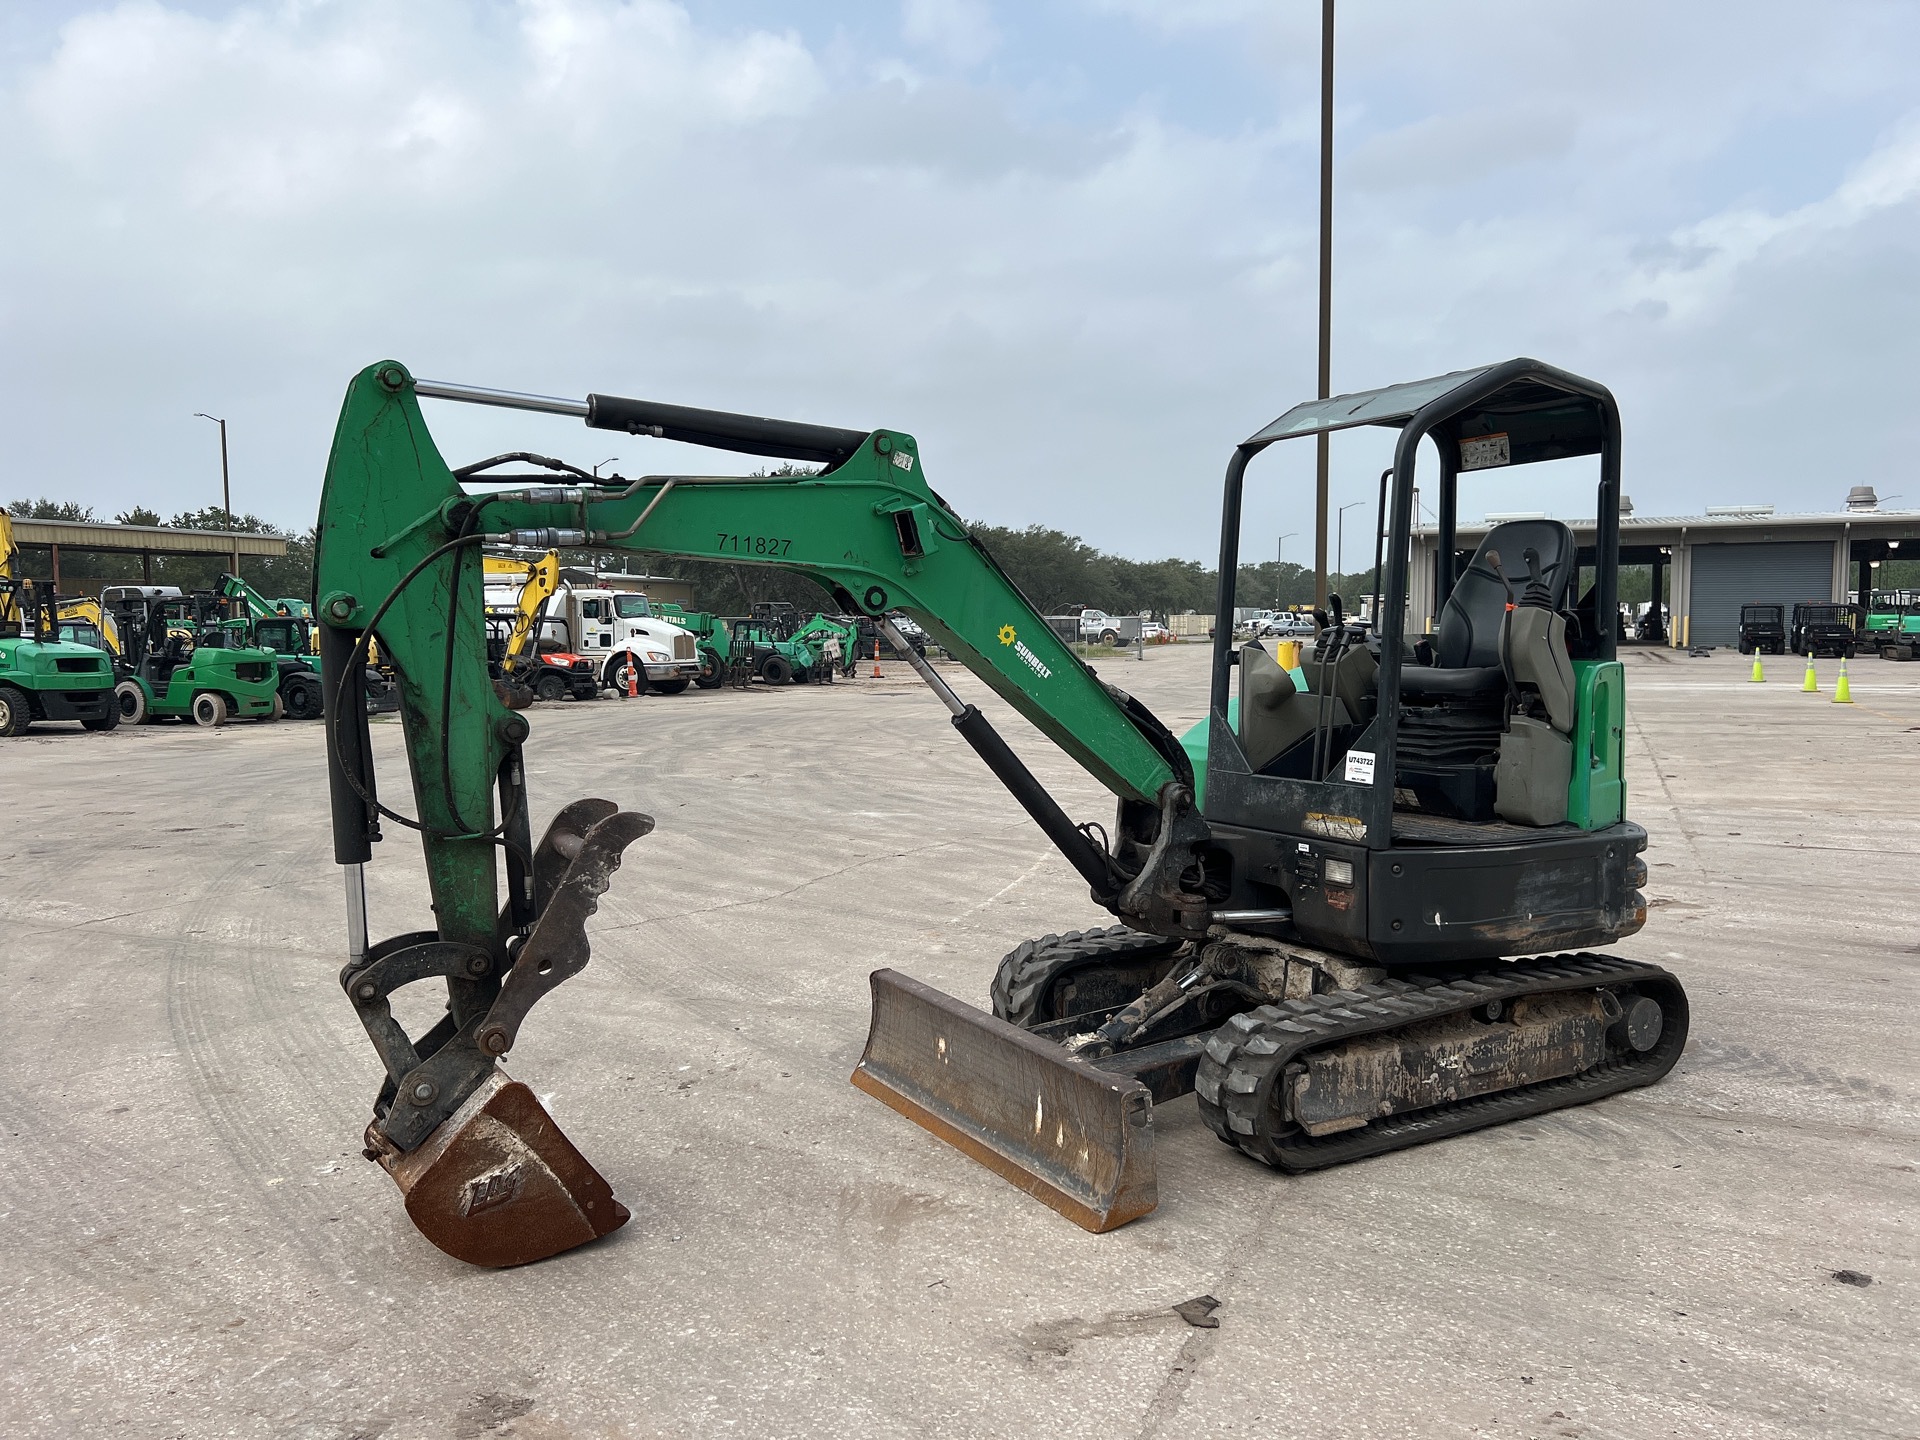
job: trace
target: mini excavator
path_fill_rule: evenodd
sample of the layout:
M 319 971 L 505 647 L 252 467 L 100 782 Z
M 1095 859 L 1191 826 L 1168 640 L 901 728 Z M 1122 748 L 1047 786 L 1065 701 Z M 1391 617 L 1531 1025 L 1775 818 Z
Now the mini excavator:
M 872 974 L 872 1028 L 853 1082 L 1089 1230 L 1120 1226 L 1155 1208 L 1154 1106 L 1189 1092 L 1220 1139 L 1273 1169 L 1308 1172 L 1656 1082 L 1684 1048 L 1689 1010 L 1679 982 L 1659 966 L 1595 952 L 1644 926 L 1645 831 L 1625 817 L 1622 668 L 1615 657 L 1621 426 L 1606 388 L 1538 361 L 1518 360 L 1297 406 L 1235 448 L 1226 475 L 1209 716 L 1183 738 L 1073 655 L 927 482 L 914 438 L 597 395 L 574 401 L 417 379 L 394 361 L 366 368 L 348 388 L 324 485 L 317 568 L 335 853 L 347 876 L 349 959 L 340 979 L 386 1070 L 364 1148 L 398 1182 L 417 1228 L 451 1255 L 483 1266 L 527 1263 L 603 1236 L 629 1218 L 607 1183 L 502 1064 L 533 1004 L 588 962 L 586 923 L 627 846 L 654 828 L 650 817 L 592 797 L 563 806 L 535 845 L 523 755 L 532 727 L 498 700 L 486 666 L 482 546 L 616 549 L 790 568 L 821 584 L 847 613 L 872 617 L 951 713 L 952 723 L 1119 923 L 1023 943 L 1001 962 L 987 1014 L 888 969 Z M 1362 425 L 1398 432 L 1382 515 L 1383 578 L 1371 633 L 1331 617 L 1299 665 L 1232 637 L 1242 495 L 1248 464 L 1276 442 Z M 522 451 L 523 473 L 448 468 L 419 408 L 426 398 L 570 417 L 592 427 L 824 467 L 818 474 L 597 476 L 559 459 Z M 1497 524 L 1470 555 L 1454 544 L 1461 472 L 1597 455 L 1597 528 L 1590 548 L 1550 519 Z M 1117 796 L 1111 827 L 1072 821 L 986 719 L 892 629 L 900 611 Z M 363 875 L 384 822 L 418 831 L 425 850 L 436 927 L 370 942 Z M 415 815 L 380 800 L 361 695 L 365 652 L 376 639 L 397 674 Z M 1416 451 L 1428 439 L 1438 454 L 1436 558 L 1419 573 L 1438 605 L 1433 634 L 1408 635 Z M 387 997 L 404 984 L 443 982 L 447 1013 L 417 1038 L 397 1025 Z

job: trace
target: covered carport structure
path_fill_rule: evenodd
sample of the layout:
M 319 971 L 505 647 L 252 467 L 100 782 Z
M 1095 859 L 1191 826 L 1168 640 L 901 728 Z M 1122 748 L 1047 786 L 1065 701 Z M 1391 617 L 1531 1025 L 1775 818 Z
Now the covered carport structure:
M 1920 510 L 1883 510 L 1873 503 L 1828 513 L 1776 514 L 1771 507 L 1711 507 L 1704 515 L 1656 517 L 1621 516 L 1620 564 L 1652 566 L 1652 595 L 1665 598 L 1669 607 L 1669 645 L 1733 645 L 1741 605 L 1752 603 L 1794 604 L 1811 601 L 1868 603 L 1874 564 L 1901 557 L 1904 542 L 1912 558 L 1920 558 Z M 1410 592 L 1412 633 L 1431 629 L 1441 602 L 1435 591 L 1438 530 L 1428 525 L 1414 532 Z M 1456 529 L 1457 575 L 1492 525 L 1521 516 L 1494 515 L 1477 524 L 1461 523 Z M 1581 566 L 1593 564 L 1594 520 L 1565 520 L 1579 541 Z
M 15 544 L 31 568 L 36 557 L 47 557 L 46 570 L 56 593 L 62 586 L 62 551 L 135 555 L 141 558 L 143 582 L 152 583 L 155 557 L 176 555 L 227 556 L 233 569 L 241 556 L 284 557 L 288 548 L 286 537 L 238 532 L 25 518 L 11 517 Z

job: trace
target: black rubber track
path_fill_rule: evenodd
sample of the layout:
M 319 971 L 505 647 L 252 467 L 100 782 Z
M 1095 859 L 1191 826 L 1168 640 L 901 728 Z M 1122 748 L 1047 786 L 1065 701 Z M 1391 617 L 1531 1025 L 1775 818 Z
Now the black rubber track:
M 1048 1004 L 1054 984 L 1076 970 L 1097 965 L 1132 964 L 1173 955 L 1181 941 L 1115 926 L 1048 935 L 1023 942 L 1001 960 L 990 990 L 994 1016 L 1025 1029 L 1056 1019 Z
M 1201 1113 L 1219 1138 L 1266 1164 L 1295 1174 L 1360 1159 L 1524 1117 L 1588 1102 L 1656 1081 L 1672 1068 L 1685 1046 L 1689 1018 L 1686 997 L 1677 979 L 1660 967 L 1587 953 L 1526 960 L 1453 980 L 1415 975 L 1253 1009 L 1234 1017 L 1212 1034 L 1198 1063 L 1194 1086 Z M 1663 1011 L 1663 1031 L 1655 1047 L 1644 1054 L 1623 1052 L 1581 1074 L 1374 1121 L 1367 1126 L 1319 1138 L 1280 1125 L 1274 1090 L 1289 1063 L 1347 1041 L 1462 1012 L 1495 1000 L 1510 1002 L 1524 996 L 1629 984 L 1658 1001 Z

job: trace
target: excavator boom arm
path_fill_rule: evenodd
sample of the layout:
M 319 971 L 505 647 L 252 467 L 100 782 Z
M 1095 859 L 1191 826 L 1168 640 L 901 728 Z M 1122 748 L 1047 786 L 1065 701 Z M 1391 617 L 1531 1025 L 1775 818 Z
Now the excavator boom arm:
M 519 1264 L 584 1242 L 622 1223 L 627 1214 L 529 1094 L 497 1071 L 532 1003 L 588 962 L 584 924 L 625 846 L 652 828 L 652 819 L 591 798 L 564 807 L 535 849 L 521 749 L 531 726 L 502 703 L 487 669 L 483 547 L 616 549 L 778 567 L 802 573 L 898 637 L 887 614 L 901 610 L 1121 799 L 1121 819 L 1107 849 L 1067 817 L 985 719 L 917 655 L 909 660 L 952 711 L 955 725 L 1109 908 L 1147 930 L 1203 934 L 1210 914 L 1183 879 L 1205 827 L 1193 805 L 1191 764 L 1165 727 L 1078 660 L 926 483 L 913 437 L 895 431 L 854 432 L 595 396 L 583 406 L 419 383 L 395 362 L 365 369 L 348 388 L 328 465 L 317 532 L 316 581 L 336 862 L 347 867 L 349 958 L 340 978 L 388 1072 L 365 1148 L 402 1185 L 414 1223 L 447 1252 L 480 1264 Z M 595 426 L 831 465 L 820 475 L 664 476 L 606 483 L 563 462 L 519 452 L 454 474 L 433 443 L 417 403 L 421 394 L 577 414 Z M 435 928 L 369 941 L 363 871 L 385 821 L 421 833 Z M 361 683 L 375 638 L 395 673 L 414 797 L 409 816 L 378 795 Z M 429 1032 L 409 1037 L 393 1019 L 386 996 L 401 984 L 444 977 L 447 1013 Z M 478 475 L 505 460 L 569 474 L 575 483 L 554 485 L 548 475 Z
M 515 745 L 501 738 L 509 723 L 485 673 L 481 540 L 533 547 L 617 549 L 783 568 L 808 575 L 852 610 L 878 617 L 900 609 L 1117 796 L 1155 809 L 1165 805 L 1168 785 L 1192 785 L 1180 748 L 1138 707 L 1104 684 L 1061 640 L 927 484 L 913 437 L 896 431 L 845 432 L 593 397 L 605 425 L 731 448 L 780 449 L 789 431 L 804 432 L 807 453 L 839 460 L 823 474 L 790 476 L 660 476 L 606 485 L 538 486 L 470 494 L 441 457 L 420 414 L 414 379 L 395 362 L 365 369 L 349 387 L 328 468 L 320 517 L 316 591 L 322 623 L 338 636 L 353 636 L 375 622 L 381 647 L 398 671 L 417 803 L 440 917 L 481 939 L 493 930 L 493 791 Z M 767 428 L 772 441 L 714 431 L 735 420 Z M 347 820 L 370 835 L 377 823 L 370 812 Z M 336 855 L 345 864 L 362 848 L 349 842 Z
M 547 605 L 559 587 L 559 557 L 556 551 L 550 551 L 529 565 L 515 601 L 516 618 L 505 645 L 503 668 L 510 674 L 520 669 L 535 651 L 536 639 Z

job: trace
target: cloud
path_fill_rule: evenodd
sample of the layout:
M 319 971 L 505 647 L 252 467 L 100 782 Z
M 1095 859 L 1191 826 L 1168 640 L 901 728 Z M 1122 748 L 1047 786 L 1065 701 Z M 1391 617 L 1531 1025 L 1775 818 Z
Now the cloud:
M 1317 108 L 1314 18 L 1217 7 L 1182 18 L 1101 10 L 773 9 L 774 23 L 718 22 L 665 0 L 266 4 L 129 0 L 6 33 L 0 81 L 0 176 L 15 223 L 0 231 L 0 390 L 18 490 L 175 511 L 217 496 L 217 461 L 195 409 L 230 415 L 237 503 L 295 526 L 310 520 L 342 387 L 360 366 L 390 355 L 436 377 L 568 395 L 593 390 L 918 434 L 932 483 L 967 514 L 1001 523 L 1054 523 L 1129 554 L 1210 554 L 1220 475 L 1231 445 L 1313 390 Z M 1357 389 L 1526 352 L 1608 381 L 1627 410 L 1630 490 L 1644 514 L 1730 499 L 1823 504 L 1911 454 L 1920 424 L 1901 389 L 1920 366 L 1916 125 L 1905 78 L 1920 58 L 1920 16 L 1836 0 L 1832 24 L 1803 35 L 1777 0 L 1725 35 L 1692 12 L 1623 0 L 1538 9 L 1502 0 L 1459 0 L 1457 7 L 1342 10 L 1334 357 L 1336 388 Z M 563 422 L 436 405 L 429 419 L 453 459 L 531 446 L 590 462 L 618 450 L 622 468 L 714 467 L 715 456 L 580 432 Z M 1247 512 L 1250 534 L 1301 529 L 1311 451 L 1263 459 Z M 1375 436 L 1336 444 L 1336 499 L 1372 494 Z M 1573 514 L 1583 497 L 1570 485 L 1545 502 Z
M 1001 38 L 988 6 L 979 0 L 902 0 L 901 32 L 908 44 L 935 53 L 957 67 L 971 67 L 990 57 L 999 46 Z

